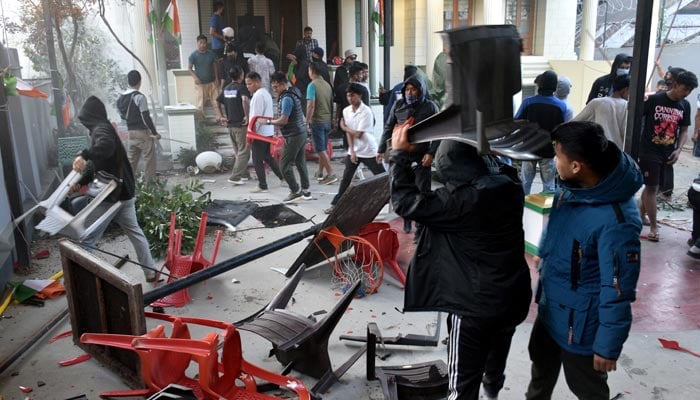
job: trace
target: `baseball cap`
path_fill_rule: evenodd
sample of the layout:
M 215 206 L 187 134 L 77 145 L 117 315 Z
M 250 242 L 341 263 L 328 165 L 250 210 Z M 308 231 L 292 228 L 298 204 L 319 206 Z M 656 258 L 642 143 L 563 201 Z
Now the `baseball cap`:
M 319 47 L 315 47 L 312 52 L 317 55 L 321 58 L 324 56 L 324 50 L 321 48 Z
M 344 57 L 346 58 L 354 56 L 357 57 L 357 55 L 354 50 L 350 49 L 349 49 L 344 52 Z

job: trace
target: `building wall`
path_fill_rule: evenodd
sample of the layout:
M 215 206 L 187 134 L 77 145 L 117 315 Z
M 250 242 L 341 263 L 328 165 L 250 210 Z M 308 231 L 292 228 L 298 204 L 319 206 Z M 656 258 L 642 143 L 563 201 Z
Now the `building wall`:
M 209 1 L 201 1 L 202 10 L 200 18 L 198 20 L 198 0 L 179 0 L 178 3 L 180 19 L 182 43 L 180 50 L 181 64 L 181 69 L 187 69 L 189 55 L 197 49 L 196 37 L 200 34 L 200 25 L 203 18 L 205 19 L 204 26 L 208 29 L 209 19 L 212 14 L 211 7 L 213 2 Z
M 576 19 L 576 0 L 537 0 L 535 19 L 535 34 L 533 55 L 541 55 L 553 59 L 576 60 L 576 55 L 574 51 Z

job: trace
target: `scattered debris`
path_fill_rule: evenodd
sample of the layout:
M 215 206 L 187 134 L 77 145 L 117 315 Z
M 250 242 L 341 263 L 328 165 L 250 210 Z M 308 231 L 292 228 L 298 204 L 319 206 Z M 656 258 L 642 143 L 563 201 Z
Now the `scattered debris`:
M 19 386 L 19 389 L 24 393 L 30 393 L 34 390 L 30 387 L 22 386 Z
M 234 278 L 232 278 L 231 282 L 235 284 L 241 283 L 240 282 L 238 279 Z
M 58 364 L 63 367 L 66 366 L 70 366 L 81 363 L 90 359 L 92 357 L 88 354 L 84 354 L 71 359 L 60 361 L 59 360 Z
M 49 257 L 50 255 L 50 254 L 49 250 L 44 249 L 36 253 L 31 257 L 36 260 L 42 259 L 45 259 Z

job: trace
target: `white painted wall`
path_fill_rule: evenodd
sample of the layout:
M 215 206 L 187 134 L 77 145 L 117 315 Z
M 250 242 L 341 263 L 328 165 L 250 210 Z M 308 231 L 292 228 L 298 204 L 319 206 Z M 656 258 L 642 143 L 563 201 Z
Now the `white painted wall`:
M 563 60 L 572 59 L 576 59 L 576 55 L 574 51 L 576 19 L 576 0 L 548 0 L 546 1 L 538 1 L 537 12 L 535 18 L 536 34 L 535 54 L 544 56 L 550 58 Z

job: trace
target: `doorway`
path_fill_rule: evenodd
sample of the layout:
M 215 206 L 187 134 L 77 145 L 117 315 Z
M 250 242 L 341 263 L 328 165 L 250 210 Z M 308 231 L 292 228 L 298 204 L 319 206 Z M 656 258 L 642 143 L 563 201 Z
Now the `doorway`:
M 522 40 L 523 48 L 522 55 L 532 55 L 533 46 L 534 26 L 534 20 L 536 0 L 506 0 L 506 24 L 511 24 L 516 26 Z

